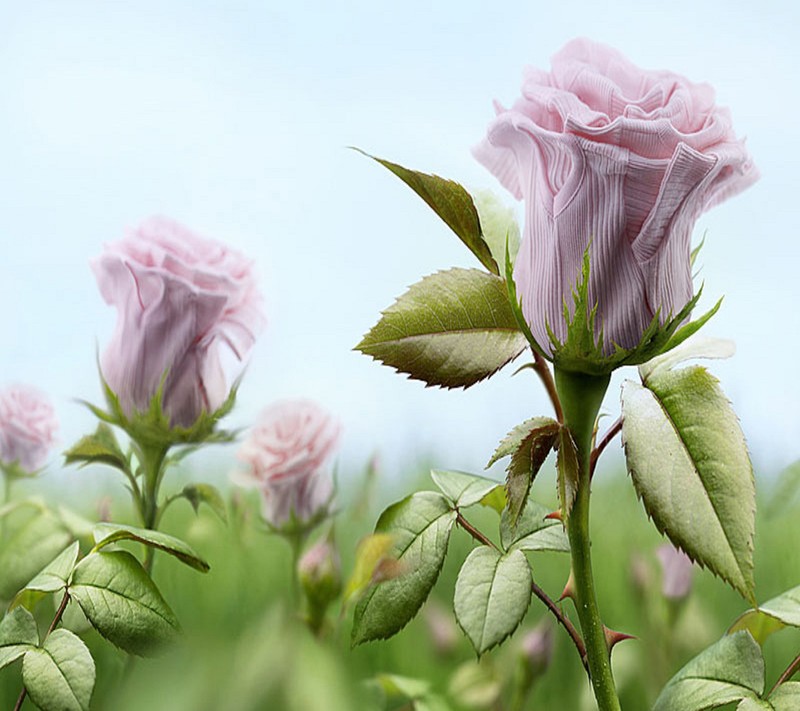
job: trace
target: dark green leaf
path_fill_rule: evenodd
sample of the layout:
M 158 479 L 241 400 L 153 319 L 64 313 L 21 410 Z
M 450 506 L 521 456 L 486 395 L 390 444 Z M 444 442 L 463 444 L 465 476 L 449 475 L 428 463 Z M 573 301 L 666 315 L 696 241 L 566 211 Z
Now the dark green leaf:
M 741 631 L 725 637 L 689 662 L 667 683 L 657 700 L 653 711 L 702 711 L 747 698 L 756 699 L 763 693 L 765 669 L 760 647 L 747 632 Z
M 41 648 L 28 651 L 23 660 L 23 682 L 32 701 L 43 711 L 88 711 L 95 680 L 95 665 L 88 648 L 76 635 L 66 629 L 57 629 L 48 636 Z
M 456 513 L 447 499 L 436 492 L 418 492 L 391 506 L 383 512 L 376 525 L 376 533 L 391 533 L 395 539 L 391 553 L 401 566 L 402 574 L 397 578 L 378 584 L 365 593 L 356 607 L 352 635 L 353 644 L 390 637 L 403 628 L 416 614 L 428 596 L 441 570 Z
M 510 516 L 507 510 L 503 512 L 500 525 L 501 542 L 504 549 L 509 550 L 569 552 L 570 548 L 568 538 L 561 521 L 545 518 L 551 511 L 529 498 L 526 505 L 515 526 L 511 525 Z
M 132 540 L 168 553 L 187 565 L 201 572 L 208 572 L 209 566 L 187 543 L 170 535 L 157 531 L 118 524 L 102 523 L 95 526 L 94 537 L 96 544 L 95 549 L 98 550 L 110 544 L 125 540 Z
M 413 286 L 384 312 L 380 320 L 355 348 L 414 379 L 449 388 L 468 387 L 489 377 L 520 354 L 526 346 L 526 340 L 519 331 L 508 301 L 505 285 L 500 278 L 480 271 L 455 268 L 428 276 Z
M 545 417 L 534 417 L 515 427 L 501 442 L 487 465 L 487 468 L 503 457 L 511 456 L 507 469 L 506 492 L 511 523 L 513 527 L 526 503 L 532 482 L 547 457 L 557 442 L 560 426 L 555 420 Z
M 694 560 L 721 577 L 754 604 L 753 553 L 755 498 L 753 471 L 738 420 L 716 379 L 699 365 L 676 370 L 656 369 L 643 386 L 627 380 L 623 385 L 622 403 L 623 419 L 622 433 L 628 467 L 636 489 L 655 525 Z
M 65 464 L 79 463 L 81 467 L 94 463 L 101 463 L 118 469 L 124 472 L 128 471 L 129 467 L 128 459 L 123 453 L 111 428 L 107 423 L 101 422 L 93 434 L 85 436 L 71 448 L 65 452 Z
M 151 579 L 134 556 L 125 551 L 96 552 L 83 559 L 75 569 L 69 591 L 98 632 L 114 644 L 130 654 L 145 655 L 153 653 L 176 637 L 179 631 L 179 625 L 173 613 Z
M 450 180 L 408 169 L 399 165 L 359 151 L 384 166 L 402 180 L 423 199 L 475 255 L 484 267 L 495 275 L 499 274 L 498 266 L 482 235 L 480 220 L 471 195 L 459 184 Z
M 529 605 L 532 589 L 530 568 L 524 554 L 516 550 L 504 555 L 489 546 L 480 546 L 472 551 L 463 564 L 456 583 L 454 602 L 454 610 L 458 622 L 469 638 L 477 654 L 480 655 L 499 644 L 515 630 L 522 620 Z
M 499 482 L 483 477 L 458 471 L 432 470 L 431 477 L 436 485 L 456 508 L 465 508 L 483 502 L 491 493 L 502 486 Z

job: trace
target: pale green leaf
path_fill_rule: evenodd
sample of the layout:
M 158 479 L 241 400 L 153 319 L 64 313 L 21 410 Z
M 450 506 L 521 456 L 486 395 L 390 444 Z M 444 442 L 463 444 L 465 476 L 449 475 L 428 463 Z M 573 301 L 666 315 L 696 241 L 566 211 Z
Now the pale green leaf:
M 15 529 L 3 540 L 0 555 L 0 570 L 3 574 L 0 578 L 0 599 L 9 600 L 72 541 L 72 537 L 56 517 L 47 511 L 32 516 Z
M 48 636 L 41 648 L 27 652 L 23 660 L 23 682 L 32 701 L 43 711 L 88 711 L 95 680 L 95 665 L 87 646 L 75 635 L 66 629 L 57 629 Z
M 753 553 L 755 498 L 753 471 L 738 420 L 716 379 L 702 367 L 694 366 L 677 370 L 659 370 L 652 373 L 644 387 L 631 381 L 624 382 L 622 393 L 623 437 L 628 467 L 638 494 L 658 529 L 694 560 L 725 580 L 754 604 Z
M 372 584 L 376 582 L 376 573 L 384 561 L 391 560 L 390 556 L 394 543 L 392 535 L 385 533 L 375 533 L 365 537 L 359 543 L 356 550 L 354 569 L 345 588 L 343 599 L 345 604 L 358 597 Z
M 30 612 L 26 608 L 18 607 L 8 613 L 0 622 L 0 669 L 17 660 L 30 649 L 39 646 L 39 636 L 36 623 Z
M 532 584 L 530 568 L 524 554 L 517 550 L 504 554 L 487 546 L 480 546 L 472 551 L 465 561 L 459 573 L 455 588 L 454 609 L 457 620 L 471 642 L 477 654 L 481 655 L 507 638 L 520 624 L 530 603 Z
M 536 417 L 527 420 L 514 428 L 500 443 L 488 463 L 487 468 L 506 455 L 512 457 L 507 467 L 506 492 L 509 512 L 512 525 L 516 525 L 517 520 L 525 505 L 533 480 L 552 449 L 556 445 L 559 434 L 560 426 L 555 420 L 545 417 Z
M 666 685 L 657 700 L 653 711 L 700 711 L 714 708 L 746 698 L 759 698 L 763 692 L 765 669 L 760 647 L 748 632 L 741 631 L 724 637 L 685 665 Z
M 488 270 L 494 274 L 499 274 L 498 266 L 482 234 L 478 212 L 469 193 L 459 184 L 450 180 L 412 170 L 386 160 L 368 154 L 356 149 L 381 164 L 397 176 L 419 195 L 453 231 Z
M 75 541 L 63 551 L 30 581 L 26 584 L 25 589 L 48 593 L 56 592 L 65 588 L 77 560 L 79 552 L 79 543 Z
M 526 346 L 526 339 L 520 332 L 510 306 L 504 282 L 498 277 L 476 270 L 454 268 L 428 276 L 413 286 L 384 312 L 380 320 L 355 348 L 414 379 L 449 388 L 468 387 L 492 375 L 520 354 Z
M 498 488 L 502 488 L 502 484 L 494 480 L 460 471 L 438 470 L 431 470 L 431 477 L 436 485 L 455 507 L 464 508 L 481 503 Z
M 69 591 L 98 632 L 120 648 L 132 654 L 145 655 L 152 653 L 175 638 L 179 631 L 179 625 L 173 613 L 150 578 L 135 557 L 126 551 L 97 552 L 84 558 L 75 569 Z
M 746 698 L 741 701 L 737 707 L 737 711 L 774 711 L 774 706 L 768 701 L 762 699 Z
M 105 464 L 125 472 L 129 470 L 128 458 L 122 452 L 112 428 L 104 422 L 100 422 L 94 433 L 86 436 L 81 439 L 71 448 L 65 452 L 65 463 L 69 465 L 77 463 L 82 467 L 92 463 L 99 464 Z
M 512 526 L 509 513 L 504 511 L 501 518 L 500 527 L 501 543 L 505 550 L 542 551 L 570 552 L 569 539 L 560 521 L 546 518 L 550 511 L 545 507 L 529 498 L 525 508 L 517 521 L 516 526 Z
M 101 523 L 94 528 L 95 549 L 98 550 L 110 544 L 125 540 L 135 541 L 168 553 L 187 565 L 201 572 L 208 572 L 209 566 L 186 542 L 162 532 L 119 524 Z
M 769 696 L 769 700 L 776 711 L 797 711 L 800 707 L 800 682 L 788 681 L 782 684 Z
M 189 501 L 197 514 L 200 504 L 206 504 L 223 522 L 227 523 L 227 513 L 225 503 L 221 494 L 217 488 L 211 485 L 202 483 L 196 483 L 185 486 L 180 494 Z
M 767 637 L 787 626 L 800 627 L 800 585 L 783 593 L 762 604 L 756 609 L 745 612 L 732 625 L 729 632 L 745 629 L 750 632 L 757 642 L 763 644 Z
M 374 586 L 361 599 L 355 610 L 352 635 L 353 644 L 390 637 L 404 627 L 416 614 L 426 599 L 438 576 L 444 561 L 450 534 L 457 515 L 450 503 L 443 495 L 433 492 L 418 492 L 385 509 L 376 525 L 376 533 L 390 533 L 395 541 L 390 554 L 399 562 L 402 571 L 400 576 Z

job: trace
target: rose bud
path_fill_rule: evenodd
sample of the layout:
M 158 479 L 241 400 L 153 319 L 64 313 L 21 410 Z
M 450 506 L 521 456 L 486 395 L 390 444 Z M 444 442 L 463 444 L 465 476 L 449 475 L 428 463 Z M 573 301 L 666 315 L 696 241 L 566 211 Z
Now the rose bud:
M 231 390 L 221 364 L 220 347 L 225 345 L 240 362 L 246 357 L 265 321 L 250 262 L 237 252 L 217 242 L 198 236 L 176 222 L 162 217 L 152 217 L 119 241 L 106 245 L 103 253 L 91 263 L 103 299 L 118 310 L 116 329 L 100 360 L 102 377 L 118 399 L 122 410 L 128 418 L 149 409 L 154 397 L 161 391 L 161 407 L 171 427 L 190 428 L 203 413 L 214 413 L 226 400 Z
M 23 476 L 32 474 L 43 467 L 56 441 L 58 423 L 53 406 L 44 394 L 29 386 L 15 385 L 0 392 L 0 468 L 9 475 Z
M 662 570 L 662 594 L 668 599 L 677 601 L 686 598 L 690 593 L 694 568 L 691 560 L 686 554 L 669 543 L 663 543 L 656 551 Z
M 309 400 L 298 399 L 278 402 L 266 409 L 239 449 L 238 457 L 246 466 L 245 471 L 237 471 L 233 476 L 235 482 L 242 485 L 258 488 L 262 496 L 262 511 L 265 519 L 274 529 L 309 528 L 327 514 L 333 491 L 332 481 L 327 466 L 338 444 L 341 429 L 337 421 L 317 404 Z
M 528 68 L 523 79 L 522 96 L 509 110 L 497 104 L 497 116 L 489 127 L 487 137 L 473 153 L 525 207 L 525 225 L 513 276 L 525 321 L 542 352 L 564 368 L 592 373 L 607 372 L 621 364 L 642 362 L 661 352 L 694 305 L 690 245 L 694 222 L 703 212 L 753 183 L 758 176 L 742 141 L 736 138 L 728 110 L 715 106 L 713 88 L 666 71 L 644 71 L 607 46 L 580 39 L 568 43 L 553 59 L 551 72 Z M 592 327 L 596 347 L 583 346 L 576 335 L 577 353 L 565 347 L 569 335 L 565 309 L 573 320 L 581 286 L 586 286 L 584 329 Z M 588 257 L 588 280 L 585 284 L 584 260 Z
M 321 628 L 325 613 L 328 607 L 339 595 L 342 589 L 341 564 L 339 554 L 330 536 L 318 541 L 299 559 L 297 570 L 298 578 L 308 601 L 309 615 L 309 623 L 316 632 Z
M 554 644 L 553 627 L 547 622 L 542 622 L 524 636 L 520 645 L 520 651 L 527 665 L 529 672 L 534 679 L 544 673 L 549 666 L 553 656 Z

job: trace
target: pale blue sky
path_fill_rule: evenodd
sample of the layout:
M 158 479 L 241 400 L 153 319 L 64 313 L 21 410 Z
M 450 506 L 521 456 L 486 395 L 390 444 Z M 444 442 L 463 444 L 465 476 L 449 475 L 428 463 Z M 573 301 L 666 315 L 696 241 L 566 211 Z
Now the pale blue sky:
M 416 168 L 437 172 L 477 188 L 498 185 L 469 155 L 492 115 L 491 100 L 514 101 L 524 64 L 544 65 L 566 40 L 582 34 L 614 45 L 643 67 L 671 69 L 715 86 L 764 176 L 754 188 L 700 218 L 696 235 L 709 231 L 701 259 L 707 306 L 724 293 L 725 304 L 706 332 L 735 339 L 739 350 L 733 361 L 713 366 L 739 413 L 758 467 L 766 473 L 800 456 L 798 355 L 800 351 L 796 165 L 800 164 L 797 11 L 784 2 L 559 3 L 417 2 L 61 2 L 0 2 L 0 237 L 3 246 L 0 279 L 5 335 L 0 355 L 0 382 L 32 382 L 53 395 L 63 424 L 62 443 L 66 446 L 94 425 L 72 398 L 99 399 L 94 350 L 109 338 L 115 316 L 98 295 L 87 261 L 130 226 L 152 213 L 168 214 L 200 232 L 227 242 L 254 258 L 262 280 L 269 325 L 253 354 L 233 424 L 245 425 L 273 398 L 301 395 L 317 398 L 344 420 L 343 474 L 379 449 L 389 473 L 399 472 L 418 452 L 435 451 L 438 466 L 479 470 L 504 433 L 520 420 L 548 409 L 542 391 L 529 373 L 512 379 L 507 372 L 466 392 L 445 393 L 410 381 L 350 350 L 394 298 L 425 274 L 454 265 L 472 266 L 472 257 L 425 206 L 392 176 L 345 147 L 351 144 Z M 618 410 L 618 387 L 605 401 L 610 412 Z M 56 477 L 74 482 L 74 471 Z

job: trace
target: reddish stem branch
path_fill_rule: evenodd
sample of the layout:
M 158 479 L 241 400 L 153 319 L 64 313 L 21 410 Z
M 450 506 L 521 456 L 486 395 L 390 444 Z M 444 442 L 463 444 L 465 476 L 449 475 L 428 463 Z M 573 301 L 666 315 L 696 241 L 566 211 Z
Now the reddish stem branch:
M 552 403 L 559 423 L 563 423 L 564 418 L 561 404 L 552 374 L 546 361 L 539 353 L 533 350 L 534 362 L 534 369 L 542 381 Z
M 43 641 L 52 633 L 61 620 L 64 613 L 69 602 L 69 593 L 65 592 L 54 618 L 49 627 Z M 27 690 L 24 686 L 12 711 L 19 711 L 23 704 L 27 695 Z
M 600 456 L 608 445 L 621 430 L 622 426 L 622 418 L 618 418 L 601 440 L 592 451 L 590 457 L 590 478 L 593 476 L 598 460 Z
M 800 668 L 800 653 L 791 663 L 778 679 L 770 690 L 767 697 L 771 696 L 776 689 L 791 678 Z
M 588 665 L 585 646 L 581 637 L 577 630 L 569 619 L 547 593 L 532 580 L 532 591 L 545 605 L 567 632 L 572 640 L 578 652 L 584 667 L 588 671 Z M 487 537 L 464 518 L 460 511 L 457 511 L 457 523 L 477 541 L 500 552 L 499 548 Z

